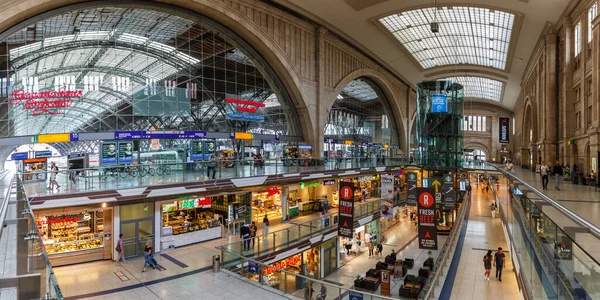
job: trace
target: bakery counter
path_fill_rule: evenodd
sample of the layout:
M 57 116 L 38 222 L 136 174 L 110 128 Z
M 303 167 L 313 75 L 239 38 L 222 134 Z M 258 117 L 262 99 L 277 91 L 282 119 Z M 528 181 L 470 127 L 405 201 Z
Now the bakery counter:
M 48 257 L 52 266 L 55 267 L 82 263 L 94 261 L 101 260 L 105 259 L 104 254 L 104 247 L 98 247 L 98 248 L 73 251 L 58 253 L 49 254 Z
M 187 245 L 206 241 L 222 237 L 222 230 L 223 232 L 222 226 L 217 226 L 219 227 L 214 227 L 206 229 L 198 230 L 175 235 L 172 236 L 172 240 L 168 243 L 174 246 L 174 247 L 178 247 Z

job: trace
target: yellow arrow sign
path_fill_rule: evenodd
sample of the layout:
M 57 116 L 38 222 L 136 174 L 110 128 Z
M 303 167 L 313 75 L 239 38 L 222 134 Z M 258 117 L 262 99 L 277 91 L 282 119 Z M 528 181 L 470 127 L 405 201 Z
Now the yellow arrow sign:
M 441 184 L 438 180 L 434 180 L 432 184 L 435 188 L 437 194 L 438 193 L 439 187 Z

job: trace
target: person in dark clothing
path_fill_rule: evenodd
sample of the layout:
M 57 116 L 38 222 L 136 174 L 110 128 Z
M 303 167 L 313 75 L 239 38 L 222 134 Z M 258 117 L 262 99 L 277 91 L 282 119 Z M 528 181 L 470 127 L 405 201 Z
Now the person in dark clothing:
M 559 160 L 556 160 L 556 164 L 553 168 L 552 173 L 555 178 L 556 182 L 555 189 L 556 187 L 556 190 L 560 191 L 560 184 L 562 180 L 563 172 L 563 168 L 559 162 Z
M 502 281 L 501 277 L 502 275 L 502 270 L 505 263 L 505 255 L 503 252 L 501 247 L 499 247 L 497 252 L 498 253 L 494 254 L 494 263 L 496 267 L 496 278 L 500 281 Z
M 250 249 L 250 243 L 251 239 L 250 232 L 250 228 L 247 224 L 243 226 L 242 226 L 240 230 L 240 236 L 243 240 L 243 243 L 244 251 Z
M 492 259 L 493 261 L 492 254 L 492 250 L 488 250 L 487 254 L 484 256 L 483 260 L 485 271 L 484 276 L 484 280 L 488 280 L 489 282 L 489 276 L 491 271 L 492 265 Z

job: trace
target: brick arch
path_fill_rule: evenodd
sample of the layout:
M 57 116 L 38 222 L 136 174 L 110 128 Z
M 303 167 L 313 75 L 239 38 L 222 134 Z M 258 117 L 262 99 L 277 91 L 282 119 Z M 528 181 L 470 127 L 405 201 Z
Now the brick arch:
M 289 57 L 282 48 L 254 19 L 255 15 L 250 16 L 245 9 L 243 2 L 231 1 L 199 0 L 169 0 L 161 1 L 131 0 L 123 2 L 115 0 L 95 1 L 75 0 L 12 0 L 8 0 L 6 4 L 2 5 L 4 18 L 0 16 L 0 39 L 3 39 L 18 29 L 42 19 L 72 10 L 102 6 L 126 6 L 150 9 L 157 9 L 161 7 L 174 11 L 181 17 L 193 20 L 197 14 L 207 17 L 222 25 L 238 35 L 267 62 L 283 85 L 284 91 L 288 93 L 293 105 L 292 109 L 299 119 L 297 131 L 301 133 L 305 141 L 314 142 L 314 131 L 311 125 L 316 123 L 316 116 L 311 116 L 308 110 L 307 96 L 302 93 L 303 79 L 299 72 Z
M 379 89 L 383 94 L 384 98 L 391 110 L 391 114 L 390 119 L 395 125 L 398 137 L 400 149 L 404 151 L 407 155 L 409 146 L 407 137 L 411 134 L 406 129 L 407 125 L 407 121 L 403 113 L 398 95 L 390 85 L 385 77 L 380 73 L 371 69 L 360 69 L 352 72 L 347 75 L 337 83 L 333 89 L 333 93 L 334 97 L 324 100 L 327 101 L 324 105 L 327 109 L 327 111 L 331 110 L 336 100 L 336 96 L 352 81 L 361 77 L 367 78 L 377 85 Z

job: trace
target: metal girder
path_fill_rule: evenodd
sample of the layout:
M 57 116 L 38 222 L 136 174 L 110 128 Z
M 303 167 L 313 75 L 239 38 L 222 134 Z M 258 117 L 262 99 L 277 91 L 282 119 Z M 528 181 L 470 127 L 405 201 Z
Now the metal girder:
M 132 78 L 132 80 L 141 84 L 145 86 L 145 78 L 142 74 L 112 67 L 102 66 L 87 67 L 81 66 L 70 66 L 59 69 L 49 69 L 42 72 L 36 73 L 36 75 L 40 81 L 54 76 L 59 75 L 70 73 L 76 73 L 90 71 L 109 74 L 110 73 L 114 73 Z

